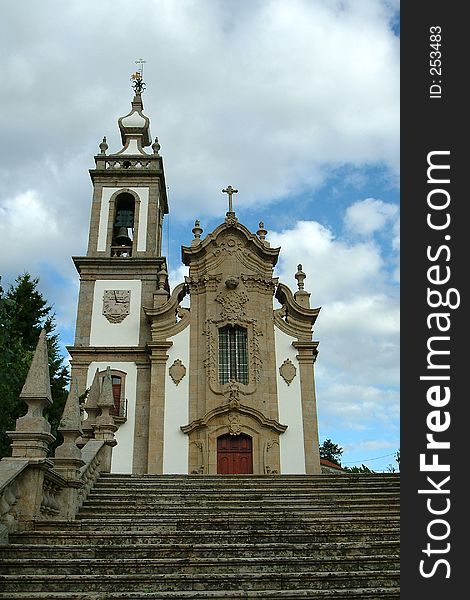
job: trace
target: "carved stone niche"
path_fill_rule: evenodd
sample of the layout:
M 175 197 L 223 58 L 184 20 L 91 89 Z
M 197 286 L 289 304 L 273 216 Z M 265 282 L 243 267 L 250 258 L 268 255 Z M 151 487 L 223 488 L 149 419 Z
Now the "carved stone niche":
M 186 374 L 186 368 L 180 359 L 176 359 L 170 367 L 168 372 L 176 386 L 179 384 Z
M 296 367 L 288 357 L 283 363 L 279 369 L 280 374 L 288 385 L 290 385 L 296 375 Z

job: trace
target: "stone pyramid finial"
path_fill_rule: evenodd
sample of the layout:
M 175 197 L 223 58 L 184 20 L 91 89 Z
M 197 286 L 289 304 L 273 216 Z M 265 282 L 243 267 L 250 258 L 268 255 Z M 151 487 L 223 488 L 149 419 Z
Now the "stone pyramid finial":
M 51 432 L 50 423 L 43 417 L 43 409 L 52 404 L 52 399 L 50 385 L 46 333 L 44 328 L 40 334 L 31 365 L 25 383 L 19 397 L 27 404 L 28 410 L 25 415 L 17 419 L 15 431 L 7 432 L 8 436 L 12 439 L 12 458 L 46 458 L 49 444 L 55 439 Z
M 108 366 L 105 374 L 102 380 L 101 391 L 98 399 L 97 404 L 102 409 L 107 407 L 111 408 L 114 407 L 114 399 L 112 389 L 112 380 L 111 376 L 110 367 Z
M 50 382 L 46 333 L 43 328 L 40 334 L 31 365 L 29 369 L 27 377 L 19 397 L 26 401 L 28 398 L 44 399 L 47 405 L 52 405 L 52 400 Z
M 93 425 L 95 424 L 97 415 L 100 411 L 97 403 L 100 395 L 99 369 L 96 369 L 94 378 L 87 395 L 84 407 L 85 412 L 87 413 L 87 417 L 83 424 L 82 431 L 83 429 L 82 437 L 83 441 L 93 438 Z
M 77 436 L 82 434 L 78 387 L 77 381 L 74 386 L 71 384 L 67 400 L 65 404 L 64 409 L 58 430 L 62 433 L 66 431 L 77 431 Z
M 105 441 L 105 443 L 111 446 L 116 445 L 114 434 L 117 429 L 113 417 L 110 413 L 110 411 L 114 406 L 114 399 L 112 389 L 112 380 L 110 367 L 108 366 L 105 374 L 102 380 L 101 391 L 97 404 L 101 409 L 101 413 L 96 419 L 96 423 L 93 427 L 95 436 L 96 439 Z
M 295 292 L 294 297 L 298 304 L 306 308 L 310 308 L 310 294 L 304 288 L 304 282 L 306 275 L 302 269 L 302 264 L 299 264 L 295 276 L 298 286 L 298 291 Z
M 76 443 L 77 439 L 82 434 L 78 388 L 76 382 L 71 384 L 70 389 L 61 420 L 60 424 L 58 428 L 63 437 L 63 442 L 56 450 L 55 455 L 55 459 L 62 459 L 59 464 L 56 460 L 56 467 L 60 466 L 67 470 L 67 477 L 75 476 L 77 467 L 74 461 L 81 461 L 80 466 L 85 463 L 81 460 L 81 452 Z M 70 468 L 73 470 L 69 473 Z
M 98 405 L 98 401 L 100 394 L 99 368 L 98 370 L 97 368 L 86 399 L 85 410 L 96 408 Z

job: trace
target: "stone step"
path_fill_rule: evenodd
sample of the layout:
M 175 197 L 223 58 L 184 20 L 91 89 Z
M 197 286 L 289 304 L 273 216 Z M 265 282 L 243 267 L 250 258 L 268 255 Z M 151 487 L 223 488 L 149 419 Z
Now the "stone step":
M 188 519 L 180 518 L 169 522 L 164 519 L 141 518 L 137 520 L 124 518 L 122 519 L 112 519 L 105 521 L 98 519 L 87 519 L 82 521 L 82 531 L 98 531 L 105 532 L 111 530 L 122 533 L 130 530 L 137 531 L 150 531 L 157 535 L 167 532 L 175 532 L 192 531 L 196 538 L 198 529 L 207 527 L 207 519 Z M 291 527 L 298 532 L 302 532 L 310 534 L 326 531 L 331 532 L 332 527 L 324 527 L 322 521 L 318 520 L 311 523 L 303 523 L 286 517 L 283 522 L 261 520 L 257 521 L 249 521 L 238 520 L 235 515 L 232 519 L 213 519 L 211 525 L 215 528 L 210 530 L 212 534 L 225 533 L 229 532 L 233 535 L 241 528 L 250 531 L 269 531 L 274 528 L 282 532 L 288 531 Z M 352 521 L 354 517 L 350 517 L 349 522 L 345 520 L 340 524 L 338 522 L 332 530 L 337 533 L 343 533 L 344 538 L 353 530 L 356 524 Z M 382 531 L 383 527 L 374 519 L 368 527 L 368 531 Z
M 348 587 L 359 588 L 395 588 L 399 586 L 400 570 L 394 570 L 301 572 L 277 573 L 270 570 L 262 573 L 231 573 L 215 574 L 210 572 L 197 574 L 164 574 L 142 575 L 135 574 L 105 575 L 69 575 L 65 578 L 60 575 L 18 575 L 0 575 L 0 588 L 5 593 L 29 591 L 52 592 L 79 592 L 85 589 L 88 592 L 112 592 L 118 589 L 135 592 L 176 591 L 198 590 L 202 591 L 281 590 L 292 590 L 310 588 L 323 590 Z
M 202 591 L 193 590 L 188 591 L 150 592 L 106 592 L 106 600 L 206 600 L 230 600 L 267 599 L 275 599 L 298 600 L 304 598 L 312 600 L 325 600 L 338 598 L 344 600 L 400 600 L 400 587 L 390 587 L 384 588 L 372 587 L 367 589 L 359 588 L 349 589 L 345 588 L 315 589 L 278 590 L 212 591 L 208 590 Z M 102 596 L 92 592 L 73 592 L 61 591 L 59 592 L 10 592 L 6 594 L 0 593 L 0 600 L 104 600 Z
M 193 481 L 161 481 L 150 479 L 137 480 L 107 479 L 100 479 L 96 485 L 96 489 L 117 489 L 122 488 L 140 490 L 170 491 L 187 490 L 195 492 L 235 492 L 243 489 L 247 492 L 270 491 L 274 492 L 279 490 L 308 491 L 319 493 L 358 491 L 400 491 L 399 481 L 366 481 L 356 482 L 352 480 L 338 481 L 331 481 L 329 477 L 314 481 L 289 481 L 281 478 L 277 481 L 262 481 L 250 480 L 246 481 L 214 480 L 208 480 L 204 477 Z
M 79 519 L 97 518 L 106 514 L 106 519 L 121 519 L 127 516 L 150 517 L 157 515 L 164 519 L 197 518 L 209 519 L 226 518 L 236 515 L 244 519 L 256 518 L 268 513 L 270 519 L 276 519 L 283 518 L 288 515 L 293 518 L 301 518 L 306 521 L 323 517 L 333 519 L 337 516 L 348 515 L 365 515 L 369 517 L 383 515 L 398 515 L 400 511 L 399 505 L 378 505 L 372 507 L 366 504 L 359 504 L 349 503 L 339 507 L 334 505 L 328 507 L 315 505 L 297 506 L 288 505 L 275 507 L 271 506 L 266 506 L 261 503 L 255 505 L 243 507 L 239 505 L 230 506 L 208 505 L 185 507 L 172 506 L 167 508 L 147 504 L 137 505 L 130 503 L 121 502 L 106 504 L 95 503 L 83 505 L 77 517 Z
M 128 504 L 138 503 L 148 505 L 158 504 L 162 506 L 179 506 L 184 507 L 203 504 L 212 505 L 234 505 L 247 506 L 262 503 L 269 506 L 286 505 L 313 505 L 322 506 L 335 505 L 340 506 L 350 503 L 366 504 L 371 506 L 384 503 L 398 504 L 400 499 L 397 494 L 385 493 L 381 495 L 355 494 L 331 498 L 327 496 L 321 497 L 315 494 L 296 494 L 256 495 L 248 496 L 244 494 L 230 495 L 213 494 L 209 496 L 205 494 L 197 495 L 193 494 L 177 495 L 173 494 L 157 495 L 148 494 L 143 492 L 138 494 L 128 493 L 123 497 L 121 493 L 105 494 L 93 492 L 89 496 L 84 504 L 98 503 L 113 503 L 118 502 Z
M 64 546 L 72 543 L 81 546 L 112 545 L 116 546 L 131 545 L 139 546 L 145 544 L 157 546 L 161 544 L 196 543 L 203 540 L 218 544 L 237 544 L 284 543 L 297 544 L 335 542 L 340 543 L 348 542 L 397 541 L 400 537 L 399 525 L 391 526 L 387 523 L 375 529 L 365 526 L 357 526 L 347 529 L 342 528 L 332 529 L 320 527 L 316 530 L 281 530 L 271 529 L 259 530 L 255 528 L 240 528 L 235 531 L 213 531 L 206 528 L 168 531 L 165 527 L 161 532 L 150 532 L 147 527 L 140 531 L 132 527 L 124 527 L 122 531 L 111 530 L 107 528 L 100 530 L 92 527 L 87 530 L 80 529 L 76 526 L 64 525 L 62 530 L 48 523 L 41 531 L 36 523 L 36 530 L 10 535 L 10 542 L 14 544 L 43 544 L 47 543 Z
M 97 559 L 82 558 L 72 559 L 63 558 L 59 551 L 55 558 L 30 559 L 8 558 L 0 559 L 0 572 L 7 576 L 19 573 L 23 575 L 79 575 L 83 573 L 90 575 L 118 575 L 125 573 L 152 575 L 168 574 L 191 575 L 198 575 L 206 573 L 217 574 L 245 574 L 264 573 L 268 570 L 277 574 L 284 573 L 313 571 L 317 573 L 322 572 L 364 571 L 393 570 L 399 557 L 398 555 L 383 555 L 352 557 L 324 557 L 320 559 L 307 557 L 282 557 L 278 556 L 248 557 L 233 556 L 229 558 L 181 558 L 161 559 L 153 558 L 142 560 L 118 557 Z
M 116 558 L 143 559 L 168 558 L 233 558 L 234 554 L 245 558 L 265 556 L 315 558 L 375 556 L 397 556 L 401 544 L 398 539 L 388 541 L 350 542 L 284 543 L 263 542 L 243 543 L 191 543 L 117 544 L 67 544 L 16 544 L 0 545 L 0 559 L 21 559 L 25 558 L 37 560 L 50 559 L 60 555 L 61 559 L 88 559 L 92 558 L 112 560 Z M 69 538 L 70 543 L 74 540 Z

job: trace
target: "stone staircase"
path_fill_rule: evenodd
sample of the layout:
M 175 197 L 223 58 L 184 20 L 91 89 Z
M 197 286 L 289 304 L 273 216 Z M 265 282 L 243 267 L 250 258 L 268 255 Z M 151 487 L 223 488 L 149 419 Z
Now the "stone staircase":
M 33 530 L 11 536 L 10 544 L 0 547 L 0 600 L 141 600 L 178 598 L 237 599 L 243 598 L 378 599 L 399 599 L 399 474 L 362 474 L 307 476 L 139 476 L 106 474 L 100 477 L 74 522 L 45 521 L 36 523 Z

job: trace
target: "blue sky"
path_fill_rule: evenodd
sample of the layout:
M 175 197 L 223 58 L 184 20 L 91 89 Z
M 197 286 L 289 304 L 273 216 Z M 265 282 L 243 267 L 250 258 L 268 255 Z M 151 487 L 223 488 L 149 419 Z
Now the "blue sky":
M 168 252 L 172 282 L 177 283 L 185 273 L 180 262 L 180 245 L 190 243 L 195 218 L 208 233 L 221 221 L 227 208 L 222 188 L 230 184 L 240 190 L 233 200 L 238 218 L 254 232 L 263 220 L 271 244 L 283 246 L 275 275 L 295 289 L 296 264 L 303 264 L 312 305 L 322 307 L 315 331 L 320 352 L 316 367 L 320 439 L 330 438 L 344 448 L 343 464 L 365 464 L 375 470 L 386 470 L 399 446 L 399 69 L 398 2 L 374 0 L 263 0 L 248 2 L 225 0 L 82 1 L 33 3 L 20 0 L 4 6 L 0 27 L 2 106 L 0 113 L 2 132 L 0 171 L 0 271 L 4 287 L 24 270 L 40 278 L 40 289 L 54 306 L 64 346 L 73 343 L 78 281 L 70 256 L 86 252 L 92 188 L 88 173 L 103 135 L 107 136 L 110 152 L 120 149 L 117 119 L 129 112 L 132 93 L 129 80 L 137 58 L 145 58 L 145 112 L 151 119 L 151 135 L 159 137 L 169 190 L 170 214 L 164 228 L 164 252 Z

